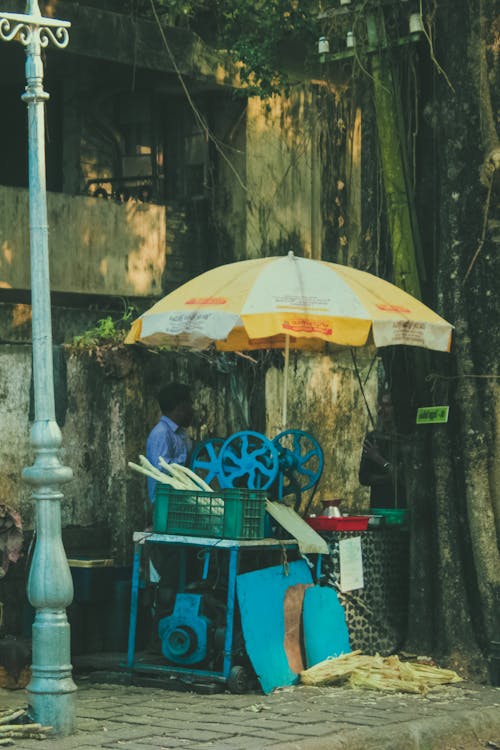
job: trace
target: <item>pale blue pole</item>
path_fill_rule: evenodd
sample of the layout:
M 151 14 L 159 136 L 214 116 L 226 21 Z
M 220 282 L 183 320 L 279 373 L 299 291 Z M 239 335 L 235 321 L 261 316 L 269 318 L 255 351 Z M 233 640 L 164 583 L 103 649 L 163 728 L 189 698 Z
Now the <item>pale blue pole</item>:
M 0 39 L 21 41 L 26 51 L 26 88 L 22 98 L 28 109 L 28 155 L 33 365 L 35 414 L 31 437 L 35 456 L 34 465 L 23 469 L 23 477 L 33 488 L 33 497 L 36 503 L 36 541 L 28 581 L 28 597 L 36 612 L 32 633 L 33 660 L 31 681 L 27 687 L 32 715 L 35 721 L 52 728 L 53 733 L 62 736 L 74 732 L 74 702 L 76 687 L 73 681 L 70 652 L 70 630 L 65 610 L 73 598 L 72 579 L 61 538 L 61 502 L 63 495 L 58 487 L 72 478 L 72 470 L 61 463 L 59 454 L 62 438 L 55 416 L 47 217 L 44 118 L 44 106 L 49 96 L 43 89 L 43 67 L 40 50 L 51 42 L 60 48 L 67 47 L 69 22 L 43 17 L 40 12 L 37 0 L 28 0 L 25 14 L 0 13 Z

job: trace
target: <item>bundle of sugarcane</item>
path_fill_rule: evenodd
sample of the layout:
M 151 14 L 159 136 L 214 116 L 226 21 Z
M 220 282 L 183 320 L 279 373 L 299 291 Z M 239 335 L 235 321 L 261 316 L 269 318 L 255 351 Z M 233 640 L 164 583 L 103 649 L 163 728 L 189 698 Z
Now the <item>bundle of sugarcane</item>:
M 213 489 L 202 479 L 187 467 L 173 463 L 167 463 L 161 456 L 158 461 L 162 470 L 152 465 L 145 456 L 139 455 L 139 464 L 128 462 L 129 468 L 136 472 L 151 478 L 176 490 L 213 493 Z M 213 497 L 196 496 L 190 497 L 188 493 L 182 500 L 188 504 L 195 505 L 202 513 L 204 509 L 212 515 L 224 515 L 224 500 L 220 497 Z
M 46 739 L 52 727 L 48 726 L 44 726 L 38 723 L 31 723 L 26 710 L 22 709 L 13 710 L 11 709 L 0 710 L 0 746 L 8 746 L 14 744 L 14 739 Z
M 145 456 L 139 455 L 139 464 L 132 462 L 128 462 L 128 466 L 133 470 L 157 481 L 170 486 L 174 489 L 183 490 L 191 490 L 209 492 L 213 491 L 211 487 L 192 471 L 186 467 L 179 464 L 172 463 L 168 463 L 160 456 L 159 463 L 163 471 L 152 465 Z
M 302 672 L 300 676 L 303 683 L 310 685 L 322 685 L 348 682 L 346 683 L 353 688 L 371 689 L 393 692 L 425 693 L 431 688 L 437 685 L 461 681 L 459 675 L 454 671 L 415 662 L 401 662 L 397 656 L 383 657 L 362 655 L 360 651 L 356 651 L 337 658 L 328 659 Z

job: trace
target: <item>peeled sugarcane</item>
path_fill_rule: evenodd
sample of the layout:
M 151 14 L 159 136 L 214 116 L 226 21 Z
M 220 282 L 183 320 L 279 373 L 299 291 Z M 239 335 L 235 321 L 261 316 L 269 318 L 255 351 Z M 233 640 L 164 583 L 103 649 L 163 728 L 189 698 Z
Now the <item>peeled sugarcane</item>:
M 20 709 L 13 711 L 7 710 L 6 712 L 2 712 L 0 716 L 0 725 L 9 724 L 16 720 L 21 716 L 25 715 L 26 713 L 25 709 Z
M 154 473 L 147 469 L 133 462 L 128 462 L 128 466 L 133 470 L 157 481 L 164 484 L 168 485 L 177 490 L 186 488 L 183 485 L 172 477 L 168 477 L 167 475 L 160 472 Z
M 201 490 L 208 492 L 214 492 L 213 488 L 208 484 L 201 478 L 191 470 L 187 467 L 181 465 L 177 465 L 179 469 L 189 477 L 197 484 L 198 484 Z
M 200 513 L 224 516 L 224 501 L 222 497 L 214 496 L 212 488 L 189 469 L 178 464 L 166 462 L 163 458 L 159 456 L 159 463 L 164 472 L 157 468 L 144 456 L 139 456 L 140 465 L 128 461 L 128 466 L 133 470 L 166 485 L 170 486 L 175 490 L 179 490 L 186 493 L 183 498 L 183 502 L 196 508 Z M 201 491 L 211 493 L 213 497 L 207 497 L 188 494 Z
M 209 492 L 213 492 L 213 489 L 202 479 L 187 467 L 179 464 L 167 464 L 177 476 L 181 479 L 181 477 L 191 485 L 194 489 Z M 163 459 L 160 457 L 160 465 L 163 465 Z
M 141 466 L 150 472 L 152 476 L 162 481 L 166 475 L 165 472 L 166 470 L 168 477 L 178 482 L 183 486 L 179 489 L 194 490 L 200 489 L 199 487 L 180 470 L 180 466 L 176 464 L 169 464 L 161 457 L 158 459 L 160 464 L 165 471 L 162 471 L 157 468 L 143 455 L 139 455 L 139 459 Z
M 151 477 L 156 479 L 161 482 L 163 481 L 165 477 L 170 478 L 170 475 L 166 475 L 158 469 L 151 464 L 143 455 L 139 455 L 139 461 L 141 466 L 148 472 Z
M 149 460 L 144 455 L 139 455 L 139 461 L 141 466 L 150 472 L 153 477 L 161 481 L 166 477 L 176 480 L 185 486 L 186 489 L 193 489 L 192 483 L 187 484 L 179 477 L 177 477 L 175 473 L 171 472 L 166 473 L 162 471 L 149 462 Z
M 163 469 L 167 472 L 176 480 L 183 485 L 183 489 L 190 490 L 199 490 L 198 485 L 195 485 L 193 481 L 187 477 L 184 473 L 180 471 L 177 464 L 164 462 L 159 461 Z
M 213 490 L 204 480 L 188 468 L 179 464 L 167 463 L 160 455 L 159 460 L 159 465 L 166 470 L 175 473 L 175 471 L 180 472 L 189 478 L 197 485 L 196 489 L 200 489 L 204 491 L 212 492 Z

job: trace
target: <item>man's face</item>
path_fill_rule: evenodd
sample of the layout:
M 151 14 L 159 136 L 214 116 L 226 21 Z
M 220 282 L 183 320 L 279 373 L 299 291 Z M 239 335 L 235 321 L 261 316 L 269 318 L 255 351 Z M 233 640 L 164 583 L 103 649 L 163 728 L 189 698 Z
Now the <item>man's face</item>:
M 191 423 L 193 419 L 194 413 L 193 406 L 191 401 L 186 401 L 178 405 L 177 414 L 177 418 L 176 420 L 179 425 L 184 428 L 188 427 Z
M 389 395 L 383 395 L 380 402 L 378 411 L 380 418 L 383 423 L 388 424 L 392 423 L 393 419 L 393 406 L 391 398 Z

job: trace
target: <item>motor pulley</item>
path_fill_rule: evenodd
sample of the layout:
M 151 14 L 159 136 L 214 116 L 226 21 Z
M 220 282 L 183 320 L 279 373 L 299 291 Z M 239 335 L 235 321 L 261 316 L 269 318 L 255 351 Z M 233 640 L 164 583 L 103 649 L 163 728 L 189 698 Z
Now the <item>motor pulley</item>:
M 174 610 L 171 614 L 161 619 L 158 624 L 158 632 L 161 642 L 162 655 L 170 662 L 180 665 L 194 665 L 206 660 L 209 649 L 210 639 L 213 629 L 213 625 L 210 619 L 201 613 L 203 600 L 200 594 L 177 593 Z

